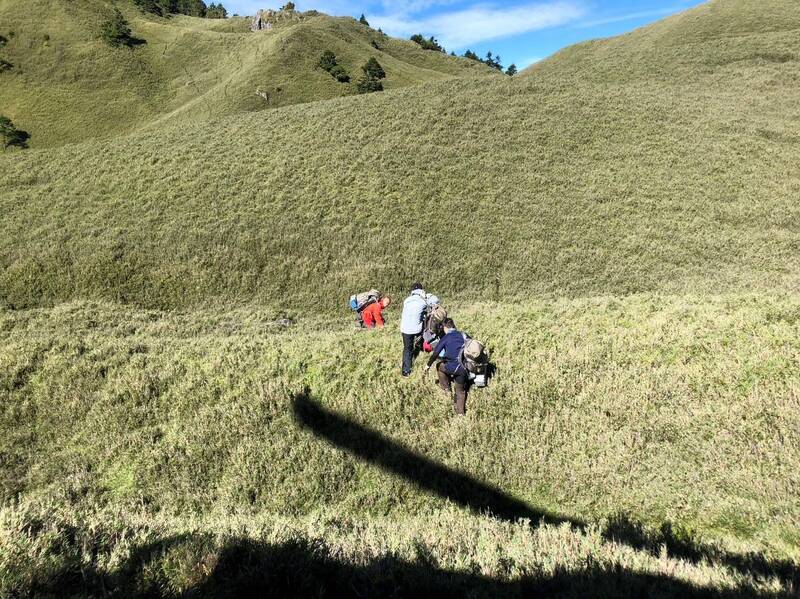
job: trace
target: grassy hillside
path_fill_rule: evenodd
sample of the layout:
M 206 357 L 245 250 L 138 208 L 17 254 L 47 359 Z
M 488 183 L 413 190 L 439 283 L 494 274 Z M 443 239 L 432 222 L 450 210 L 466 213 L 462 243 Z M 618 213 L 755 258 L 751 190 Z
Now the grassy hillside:
M 0 204 L 6 216 L 0 224 L 0 301 L 17 309 L 79 298 L 109 299 L 149 307 L 189 308 L 209 303 L 259 303 L 282 309 L 336 311 L 352 290 L 377 286 L 400 294 L 416 278 L 449 297 L 501 299 L 546 294 L 589 295 L 656 291 L 670 293 L 779 289 L 798 291 L 800 160 L 800 61 L 748 61 L 711 70 L 707 62 L 740 55 L 746 43 L 762 44 L 755 33 L 694 44 L 695 74 L 689 79 L 668 69 L 647 78 L 624 81 L 562 78 L 555 66 L 521 79 L 459 79 L 365 97 L 347 98 L 233 117 L 213 123 L 181 124 L 76 148 L 8 154 L 0 158 Z M 797 38 L 766 34 L 775 53 L 796 53 Z M 772 4 L 775 21 L 787 22 L 800 11 L 796 3 Z M 729 29 L 738 21 L 724 14 Z
M 159 128 L 169 121 L 203 123 L 226 115 L 353 94 L 361 66 L 374 55 L 387 71 L 386 90 L 455 76 L 491 74 L 489 69 L 472 61 L 424 51 L 412 42 L 392 39 L 357 23 L 353 18 L 333 18 L 323 15 L 279 23 L 271 32 L 250 33 L 248 18 L 237 18 L 224 21 L 178 16 L 162 18 L 142 14 L 129 2 L 118 3 L 131 23 L 134 36 L 147 42 L 134 48 L 109 48 L 99 37 L 101 24 L 111 12 L 111 3 L 104 0 L 29 0 L 22 5 L 16 0 L 0 0 L 0 33 L 10 41 L 0 55 L 15 67 L 0 75 L 0 111 L 32 134 L 32 145 L 42 147 L 129 132 L 146 127 Z M 330 48 L 352 75 L 352 84 L 341 84 L 315 66 L 321 54 Z
M 614 83 L 647 80 L 662 82 L 680 80 L 683 85 L 696 84 L 706 86 L 718 79 L 735 76 L 751 84 L 757 79 L 764 85 L 787 85 L 796 79 L 785 80 L 793 72 L 780 66 L 800 60 L 800 43 L 796 32 L 800 29 L 800 13 L 793 4 L 784 0 L 765 0 L 761 2 L 745 2 L 737 0 L 712 0 L 700 6 L 615 38 L 592 41 L 572 46 L 527 69 L 523 74 L 534 77 L 557 76 L 567 79 L 574 77 L 591 80 L 595 83 Z
M 2 420 L 0 492 L 6 504 L 0 523 L 0 585 L 26 589 L 26 575 L 47 588 L 90 567 L 98 570 L 71 583 L 75 589 L 100 589 L 99 579 L 113 575 L 160 582 L 174 591 L 214 582 L 196 571 L 198 560 L 214 566 L 224 553 L 255 551 L 253 570 L 242 579 L 273 576 L 280 561 L 325 559 L 320 572 L 349 581 L 329 560 L 358 565 L 387 557 L 417 564 L 418 573 L 452 569 L 461 576 L 480 575 L 491 589 L 522 576 L 535 586 L 565 575 L 563 591 L 577 593 L 595 577 L 605 590 L 642 586 L 738 589 L 745 595 L 791 590 L 800 580 L 800 571 L 782 560 L 797 553 L 799 526 L 796 499 L 800 420 L 799 401 L 800 303 L 795 299 L 761 297 L 689 298 L 642 296 L 626 298 L 456 307 L 461 323 L 489 341 L 500 375 L 489 389 L 473 394 L 467 419 L 451 421 L 447 402 L 428 379 L 397 380 L 398 347 L 395 330 L 358 333 L 307 318 L 287 330 L 275 324 L 275 314 L 253 310 L 182 315 L 76 302 L 48 310 L 0 313 L 0 387 L 7 395 Z M 388 561 L 355 582 L 361 586 L 396 584 L 381 578 L 405 567 Z M 231 557 L 218 574 L 231 577 L 242 564 Z M 71 528 L 79 539 L 63 541 Z M 126 516 L 110 518 L 108 508 Z
M 0 595 L 329 596 L 355 595 L 532 596 L 792 597 L 800 590 L 800 513 L 797 508 L 800 387 L 800 50 L 797 39 L 800 5 L 791 1 L 717 1 L 632 34 L 567 50 L 518 78 L 458 77 L 368 96 L 346 97 L 210 119 L 188 92 L 167 117 L 123 136 L 0 154 Z M 349 293 L 375 286 L 400 296 L 416 278 L 443 297 L 461 326 L 488 344 L 498 374 L 488 389 L 472 394 L 466 419 L 453 419 L 449 402 L 428 380 L 400 378 L 396 305 L 384 332 L 353 331 L 344 306 Z M 238 40 L 237 21 L 147 20 L 147 28 L 206 27 L 204 35 Z M 294 37 L 320 27 L 353 31 L 351 22 L 321 18 L 298 25 Z M 223 106 L 225 93 L 212 85 L 208 97 Z M 280 45 L 280 29 L 260 43 Z

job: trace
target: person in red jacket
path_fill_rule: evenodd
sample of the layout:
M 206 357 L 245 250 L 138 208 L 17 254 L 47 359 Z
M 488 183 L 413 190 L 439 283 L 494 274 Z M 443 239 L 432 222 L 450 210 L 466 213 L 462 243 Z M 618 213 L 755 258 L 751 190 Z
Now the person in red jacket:
M 363 322 L 367 329 L 378 327 L 383 327 L 385 323 L 382 314 L 383 310 L 389 306 L 391 302 L 390 298 L 385 296 L 376 302 L 372 303 L 363 310 L 361 314 Z

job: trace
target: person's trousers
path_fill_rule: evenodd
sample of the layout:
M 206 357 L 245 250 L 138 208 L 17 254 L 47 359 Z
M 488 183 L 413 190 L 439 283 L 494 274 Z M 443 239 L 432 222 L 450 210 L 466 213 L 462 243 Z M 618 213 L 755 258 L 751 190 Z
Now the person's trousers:
M 464 415 L 466 411 L 467 391 L 467 375 L 466 371 L 456 374 L 451 374 L 445 371 L 444 367 L 444 363 L 440 363 L 437 367 L 438 378 L 441 389 L 449 394 L 451 391 L 451 380 L 455 387 L 454 409 L 456 414 L 460 415 Z
M 402 375 L 406 376 L 410 375 L 413 363 L 417 350 L 417 344 L 419 339 L 421 339 L 421 334 L 408 334 L 402 333 L 403 341 Z

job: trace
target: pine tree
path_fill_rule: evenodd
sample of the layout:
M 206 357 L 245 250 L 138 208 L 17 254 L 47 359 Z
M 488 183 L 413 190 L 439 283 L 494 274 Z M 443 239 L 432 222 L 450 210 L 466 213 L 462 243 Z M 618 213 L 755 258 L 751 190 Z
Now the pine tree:
M 118 47 L 124 45 L 131 46 L 133 41 L 131 37 L 131 28 L 118 8 L 114 8 L 112 16 L 101 25 L 101 36 L 104 41 L 113 47 Z
M 378 80 L 385 78 L 386 74 L 383 68 L 376 59 L 375 57 L 371 57 L 367 62 L 362 68 L 363 72 L 368 78 Z
M 362 13 L 360 18 L 359 21 L 362 24 L 366 26 L 369 26 L 369 23 L 366 18 L 364 14 Z
M 518 70 L 515 64 L 512 63 L 508 68 L 506 71 L 506 75 L 514 77 L 517 74 Z
M 383 91 L 383 86 L 380 80 L 385 78 L 386 74 L 383 68 L 375 58 L 371 57 L 362 67 L 363 75 L 357 83 L 357 91 L 362 94 Z

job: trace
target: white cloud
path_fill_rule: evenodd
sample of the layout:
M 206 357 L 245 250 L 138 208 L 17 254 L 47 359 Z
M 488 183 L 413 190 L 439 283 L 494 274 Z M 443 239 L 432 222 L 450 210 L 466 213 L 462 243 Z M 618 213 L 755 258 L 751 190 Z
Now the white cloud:
M 589 28 L 637 19 L 646 18 L 658 17 L 676 13 L 687 8 L 687 5 L 680 5 L 667 8 L 636 12 L 596 19 L 588 21 L 583 21 L 575 25 L 576 28 Z
M 390 11 L 394 14 L 413 14 L 424 11 L 431 8 L 439 6 L 446 6 L 458 3 L 461 0 L 382 0 L 381 4 L 386 11 Z
M 548 3 L 532 3 L 506 8 L 497 8 L 487 5 L 477 5 L 463 10 L 437 14 L 426 18 L 416 19 L 408 17 L 407 13 L 373 17 L 369 22 L 391 34 L 404 37 L 417 33 L 435 36 L 443 46 L 449 50 L 463 49 L 472 44 L 563 25 L 585 16 L 586 10 L 582 2 L 571 0 L 562 0 Z

